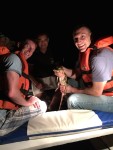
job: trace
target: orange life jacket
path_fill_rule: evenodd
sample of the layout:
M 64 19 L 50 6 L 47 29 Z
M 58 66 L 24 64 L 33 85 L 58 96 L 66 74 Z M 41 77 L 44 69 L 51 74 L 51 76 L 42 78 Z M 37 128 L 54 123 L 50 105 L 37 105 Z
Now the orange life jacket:
M 11 52 L 9 50 L 7 47 L 1 46 L 0 47 L 0 55 L 3 55 Z
M 100 48 L 108 46 L 113 44 L 113 36 L 108 36 L 110 37 L 102 38 L 96 41 L 94 45 L 98 48 Z
M 94 45 L 94 47 L 88 48 L 84 53 L 80 53 L 79 57 L 80 67 L 82 75 L 82 78 L 86 86 L 88 87 L 92 86 L 92 73 L 89 62 L 89 58 L 91 54 L 91 53 L 95 53 L 97 54 L 100 48 L 102 48 L 106 47 L 110 50 L 113 51 L 113 49 L 111 47 L 107 47 L 112 44 L 113 44 L 113 36 L 109 36 L 111 37 L 102 38 L 104 39 L 99 39 Z M 113 70 L 112 73 L 111 80 L 107 81 L 106 85 L 105 86 L 103 91 L 103 95 L 106 95 L 113 96 Z
M 27 94 L 29 87 L 29 79 L 27 78 L 28 72 L 28 64 L 24 56 L 24 54 L 18 51 L 14 52 L 18 55 L 22 62 L 22 69 L 23 73 L 21 77 L 19 79 L 19 85 L 18 85 L 23 97 L 24 97 L 24 99 Z M 13 101 L 8 100 L 8 98 L 4 99 L 0 99 L 0 108 L 3 109 L 17 110 L 20 106 L 19 105 L 12 102 Z

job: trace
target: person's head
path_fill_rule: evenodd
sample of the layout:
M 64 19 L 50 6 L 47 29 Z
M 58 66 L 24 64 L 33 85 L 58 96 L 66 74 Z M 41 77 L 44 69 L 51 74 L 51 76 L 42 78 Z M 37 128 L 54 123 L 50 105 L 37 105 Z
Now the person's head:
M 31 57 L 35 50 L 37 46 L 35 42 L 33 40 L 29 39 L 28 39 L 22 44 L 21 48 L 21 52 L 25 55 L 26 60 Z
M 80 52 L 85 52 L 90 45 L 91 43 L 91 32 L 89 28 L 85 26 L 83 26 L 76 28 L 73 32 L 73 37 L 74 43 L 77 48 Z
M 1 33 L 0 34 L 0 46 L 5 47 L 6 47 L 11 50 L 15 43 L 14 41 L 13 41 L 8 37 Z
M 36 39 L 36 42 L 38 47 L 41 52 L 46 52 L 46 51 L 48 47 L 49 42 L 49 38 L 47 34 L 46 33 L 42 33 L 38 35 Z

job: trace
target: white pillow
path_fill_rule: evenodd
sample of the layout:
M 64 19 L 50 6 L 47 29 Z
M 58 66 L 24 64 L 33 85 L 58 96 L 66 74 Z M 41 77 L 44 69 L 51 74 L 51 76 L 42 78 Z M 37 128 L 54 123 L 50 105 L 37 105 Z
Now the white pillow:
M 59 111 L 55 111 L 47 112 L 43 114 L 42 114 L 30 119 L 28 123 L 28 126 L 27 133 L 30 139 L 42 138 L 46 137 L 57 136 L 68 134 L 73 134 L 78 132 L 82 132 L 85 130 L 92 129 L 90 128 L 98 127 L 98 128 L 102 126 L 102 122 L 98 116 L 94 111 L 88 110 L 61 110 Z

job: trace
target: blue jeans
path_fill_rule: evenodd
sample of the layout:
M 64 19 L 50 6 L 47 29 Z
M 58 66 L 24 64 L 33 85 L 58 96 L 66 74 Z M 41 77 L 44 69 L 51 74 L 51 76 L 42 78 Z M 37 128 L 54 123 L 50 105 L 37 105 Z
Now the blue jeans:
M 113 112 L 113 98 L 112 96 L 108 96 L 102 95 L 98 97 L 99 96 L 95 96 L 84 94 L 69 94 L 67 101 L 67 105 L 68 109 L 81 109 L 96 110 L 108 112 Z M 76 81 L 72 79 L 70 81 L 70 78 L 68 83 L 72 86 L 75 87 L 79 87 L 83 88 L 85 87 L 82 80 L 79 80 L 78 84 L 77 81 Z
M 83 94 L 72 94 L 68 97 L 67 101 L 67 105 L 68 109 L 81 109 L 96 110 L 108 112 L 113 112 L 113 97 L 111 96 L 107 96 L 103 95 L 98 97 L 99 96 L 94 96 Z

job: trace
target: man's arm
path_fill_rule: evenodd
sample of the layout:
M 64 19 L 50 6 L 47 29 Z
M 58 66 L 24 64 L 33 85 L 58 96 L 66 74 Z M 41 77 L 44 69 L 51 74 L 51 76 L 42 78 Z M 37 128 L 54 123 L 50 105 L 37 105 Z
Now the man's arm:
M 27 100 L 22 97 L 22 93 L 21 93 L 18 85 L 19 83 L 19 76 L 16 72 L 12 71 L 9 71 L 5 72 L 4 80 L 6 82 L 4 83 L 5 85 L 5 94 L 9 97 L 11 101 L 19 105 L 25 106 L 29 106 L 35 103 L 36 100 L 34 100 L 32 99 L 27 101 Z
M 93 82 L 93 83 L 92 87 L 88 88 L 80 89 L 74 88 L 72 89 L 72 93 L 79 93 L 91 95 L 96 96 L 101 96 L 103 92 L 104 87 L 106 83 L 106 81 L 104 82 Z
M 80 89 L 72 87 L 73 86 L 67 85 L 66 87 L 62 86 L 60 86 L 60 88 L 61 92 L 72 93 L 77 93 L 86 94 L 94 96 L 101 96 L 105 85 L 106 84 L 106 80 L 105 82 L 93 82 L 93 86 L 89 88 Z

